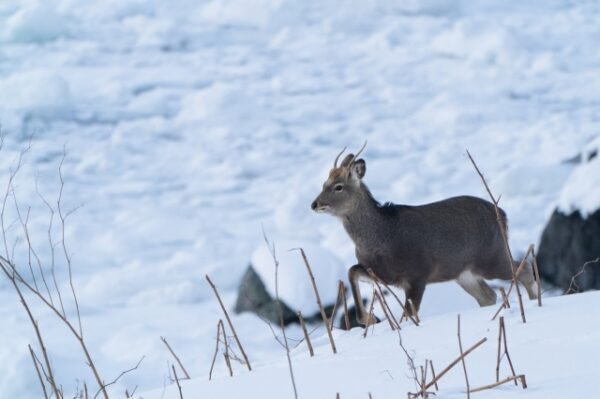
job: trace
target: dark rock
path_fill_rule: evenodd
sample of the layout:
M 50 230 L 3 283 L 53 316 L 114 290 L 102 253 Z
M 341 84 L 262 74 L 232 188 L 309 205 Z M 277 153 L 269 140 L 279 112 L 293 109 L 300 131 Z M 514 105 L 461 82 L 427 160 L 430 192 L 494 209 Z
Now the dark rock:
M 348 310 L 349 319 L 350 325 L 350 329 L 357 327 L 365 327 L 357 322 L 357 311 L 355 306 L 350 306 Z M 345 317 L 343 313 L 343 309 L 341 309 L 341 314 L 338 319 L 338 325 L 337 323 L 338 328 L 343 329 L 341 330 L 346 330 L 345 320 L 344 319 Z M 381 320 L 376 316 L 375 317 L 378 324 Z M 363 300 L 363 306 L 367 302 Z
M 246 311 L 254 313 L 266 320 L 276 325 L 280 325 L 279 310 L 279 304 L 281 304 L 284 325 L 299 322 L 296 314 L 297 310 L 291 309 L 284 301 L 276 300 L 268 293 L 264 284 L 250 263 L 242 278 L 238 290 L 238 295 L 234 310 L 238 314 Z M 307 323 L 316 323 L 321 322 L 322 318 L 320 312 L 303 316 Z M 333 304 L 325 304 L 324 308 L 326 315 L 330 316 L 333 309 Z M 355 320 L 355 315 L 350 317 Z
M 569 288 L 573 276 L 581 270 L 584 263 L 600 257 L 600 209 L 585 218 L 577 211 L 567 215 L 555 210 L 542 235 L 537 258 L 541 277 L 551 283 L 566 290 Z M 579 288 L 578 290 L 600 289 L 600 264 L 590 264 L 586 271 L 577 277 L 575 281 Z
M 579 164 L 583 162 L 588 162 L 596 158 L 598 154 L 599 149 L 595 148 L 585 152 L 579 153 L 563 161 L 563 163 L 570 164 Z
M 271 297 L 267 291 L 264 284 L 251 265 L 249 265 L 241 280 L 238 292 L 238 296 L 234 310 L 237 314 L 246 311 L 255 313 L 261 317 L 277 325 L 280 325 L 279 307 L 278 303 L 281 304 L 281 310 L 284 324 L 286 325 L 297 321 L 297 315 L 282 301 L 278 301 Z

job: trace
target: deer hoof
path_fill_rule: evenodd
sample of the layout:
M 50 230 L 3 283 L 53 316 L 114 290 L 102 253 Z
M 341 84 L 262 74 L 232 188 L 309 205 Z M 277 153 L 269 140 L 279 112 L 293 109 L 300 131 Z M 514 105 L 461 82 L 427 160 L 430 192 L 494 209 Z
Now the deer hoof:
M 366 320 L 361 321 L 361 323 L 365 328 L 378 323 L 381 321 L 378 317 L 374 315 L 370 315 L 370 316 L 365 318 Z

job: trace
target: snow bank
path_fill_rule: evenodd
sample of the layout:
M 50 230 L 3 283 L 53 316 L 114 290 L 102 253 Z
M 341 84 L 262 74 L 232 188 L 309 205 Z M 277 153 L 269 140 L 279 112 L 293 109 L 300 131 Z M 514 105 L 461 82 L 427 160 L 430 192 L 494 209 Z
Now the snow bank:
M 581 163 L 575 169 L 562 189 L 559 199 L 559 208 L 564 214 L 569 214 L 575 211 L 579 211 L 584 217 L 600 209 L 600 135 L 596 140 L 586 147 L 581 156 Z
M 336 301 L 339 280 L 346 281 L 346 274 L 345 269 L 339 259 L 330 252 L 317 245 L 294 241 L 275 241 L 276 256 L 279 263 L 278 273 L 279 297 L 284 302 L 293 310 L 300 310 L 306 315 L 312 315 L 319 312 L 313 288 L 304 263 L 299 251 L 289 251 L 290 249 L 302 247 L 305 252 L 313 273 L 322 302 L 325 306 Z M 275 264 L 269 249 L 265 244 L 258 247 L 252 254 L 251 263 L 257 273 L 263 282 L 270 295 L 275 299 Z

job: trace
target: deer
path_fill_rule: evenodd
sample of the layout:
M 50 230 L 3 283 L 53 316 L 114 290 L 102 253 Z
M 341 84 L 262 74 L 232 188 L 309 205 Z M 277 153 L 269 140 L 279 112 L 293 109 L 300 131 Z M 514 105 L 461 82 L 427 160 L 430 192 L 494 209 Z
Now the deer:
M 406 303 L 412 302 L 412 306 L 405 310 L 414 317 L 418 312 L 427 284 L 454 280 L 483 307 L 496 304 L 496 293 L 485 280 L 495 279 L 508 280 L 513 279 L 513 269 L 520 264 L 514 260 L 508 261 L 500 228 L 508 232 L 507 214 L 499 208 L 500 224 L 497 219 L 496 208 L 491 202 L 472 196 L 457 196 L 422 205 L 414 206 L 377 202 L 363 181 L 366 171 L 366 161 L 358 157 L 366 147 L 366 142 L 356 154 L 348 153 L 338 167 L 337 163 L 345 148 L 338 154 L 320 193 L 310 206 L 314 212 L 331 214 L 341 221 L 346 232 L 353 242 L 358 263 L 348 269 L 348 278 L 356 310 L 357 322 L 365 327 L 375 323 L 379 320 L 365 311 L 358 281 L 374 284 L 372 274 L 387 285 L 405 290 Z M 537 299 L 537 286 L 530 263 L 526 263 L 517 278 L 525 288 L 530 299 Z

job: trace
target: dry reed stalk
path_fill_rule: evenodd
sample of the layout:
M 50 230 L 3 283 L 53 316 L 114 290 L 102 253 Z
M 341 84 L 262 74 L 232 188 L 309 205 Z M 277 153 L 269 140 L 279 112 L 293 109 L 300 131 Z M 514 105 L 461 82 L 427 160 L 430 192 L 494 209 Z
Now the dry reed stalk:
M 39 326 L 33 315 L 25 298 L 17 282 L 17 277 L 21 277 L 20 276 L 12 264 L 7 260 L 0 256 L 0 267 L 12 284 L 19 297 L 21 303 L 24 308 L 33 327 L 36 335 L 36 337 L 42 353 L 42 357 L 46 366 L 47 379 L 52 389 L 55 398 L 62 398 L 56 382 L 47 351 Z M 32 291 L 35 288 L 31 287 Z
M 523 389 L 527 389 L 527 384 L 525 375 L 519 375 L 518 377 L 521 383 L 521 385 Z
M 297 388 L 296 386 L 294 373 L 291 359 L 289 346 L 284 323 L 282 306 L 279 297 L 278 272 L 279 268 L 279 263 L 276 256 L 275 245 L 270 243 L 263 229 L 263 237 L 267 246 L 269 249 L 274 263 L 275 269 L 275 296 L 276 302 L 278 306 L 278 313 L 280 324 L 280 326 L 284 340 L 284 347 L 286 351 L 286 355 L 287 359 L 289 372 L 295 398 L 298 398 Z
M 506 290 L 505 291 L 504 287 L 500 287 L 499 290 L 501 294 L 502 299 L 502 303 L 506 308 L 510 308 L 510 304 L 508 300 Z
M 56 203 L 58 213 L 60 217 L 62 237 L 56 244 L 52 238 L 51 220 L 48 230 L 48 235 L 52 256 L 52 273 L 56 289 L 60 302 L 60 309 L 56 306 L 48 285 L 45 279 L 40 260 L 32 245 L 28 229 L 29 210 L 25 219 L 23 219 L 16 197 L 13 182 L 21 167 L 24 155 L 31 147 L 31 137 L 28 147 L 20 152 L 16 166 L 10 168 L 10 174 L 0 213 L 0 222 L 7 259 L 0 257 L 0 267 L 12 283 L 27 311 L 39 341 L 43 357 L 46 364 L 47 379 L 53 390 L 55 398 L 60 398 L 64 397 L 61 389 L 57 386 L 37 324 L 25 302 L 19 286 L 21 284 L 46 305 L 66 326 L 77 340 L 99 388 L 98 394 L 102 392 L 103 398 L 108 399 L 106 386 L 101 378 L 84 339 L 79 303 L 73 283 L 72 264 L 72 258 L 67 249 L 65 233 L 67 219 L 77 208 L 65 213 L 62 206 L 62 199 L 65 183 L 63 178 L 62 169 L 66 155 L 66 151 L 63 147 L 63 155 L 58 168 L 58 173 L 60 180 L 60 189 Z M 20 274 L 10 257 L 6 239 L 5 210 L 9 194 L 12 194 L 18 218 L 21 223 L 21 227 L 26 238 L 29 252 L 29 269 L 32 274 L 33 286 Z M 61 246 L 68 269 L 69 284 L 74 302 L 77 319 L 75 325 L 68 319 L 63 306 L 62 297 L 56 281 L 54 270 L 55 258 L 55 250 L 56 246 Z M 37 261 L 38 266 L 47 294 L 42 293 L 37 284 L 32 265 L 33 258 Z M 45 199 L 44 201 L 52 211 L 52 217 L 54 214 L 54 210 Z M 0 149 L 3 143 L 3 137 L 0 133 Z
M 223 322 L 220 320 L 221 329 L 221 333 L 223 338 L 223 343 L 225 347 L 225 351 L 223 352 L 223 356 L 226 364 L 229 370 L 230 376 L 231 377 L 233 377 L 233 372 L 231 364 L 231 358 L 228 340 Z
M 396 330 L 396 327 L 392 321 L 391 315 L 388 312 L 386 308 L 387 307 L 384 303 L 384 301 L 381 296 L 377 291 L 374 291 L 375 295 L 380 306 L 389 324 L 392 331 Z
M 432 375 L 432 376 L 434 383 L 436 391 L 439 391 L 439 388 L 437 383 L 436 376 L 432 360 L 429 360 L 429 364 L 431 369 Z
M 223 354 L 224 359 L 229 370 L 230 376 L 231 377 L 233 377 L 233 373 L 231 363 L 231 358 L 227 349 Z
M 333 330 L 334 326 L 335 316 L 338 309 L 338 305 L 340 301 L 340 297 L 341 293 L 339 285 L 338 286 L 338 291 L 336 297 L 331 314 L 330 318 L 328 319 L 329 321 L 329 328 Z
M 579 272 L 572 276 L 570 284 L 565 294 L 568 294 L 580 292 L 580 288 L 579 285 L 575 282 L 576 278 L 586 272 L 586 269 L 589 264 L 596 263 L 600 262 L 600 258 L 597 258 L 597 259 L 585 262 Z M 572 287 L 575 286 L 575 288 Z
M 484 337 L 464 352 L 457 358 L 453 361 L 445 368 L 431 381 L 426 385 L 426 390 L 432 386 L 438 382 L 444 375 L 464 358 L 481 345 L 487 341 L 487 337 Z
M 363 338 L 366 338 L 368 331 L 370 325 L 368 323 L 373 320 L 374 320 L 373 309 L 374 311 L 375 293 L 376 295 L 375 289 L 373 289 L 373 293 L 367 318 L 367 324 L 364 329 Z M 376 323 L 373 323 L 373 327 L 374 325 Z
M 476 388 L 470 390 L 470 393 L 480 392 L 481 391 L 491 389 L 495 387 L 499 386 L 511 381 L 515 381 L 515 386 L 517 380 L 520 380 L 523 388 L 524 389 L 528 388 L 527 387 L 525 376 L 526 375 L 519 375 L 515 376 L 511 376 L 504 379 L 495 383 L 494 383 Z
M 28 345 L 28 346 L 33 363 L 41 386 L 43 391 L 44 397 L 46 399 L 48 399 L 48 395 L 47 393 L 45 384 L 44 384 L 42 376 L 38 365 L 38 361 L 36 356 L 31 345 Z
M 461 360 L 465 377 L 466 384 L 467 388 L 467 398 L 470 398 L 470 388 L 466 366 L 465 360 L 464 360 L 460 328 L 460 314 L 458 314 L 457 319 L 457 333 L 459 348 L 461 356 Z
M 506 329 L 503 317 L 499 317 L 499 324 L 498 347 L 497 352 L 496 375 L 496 382 L 500 381 L 499 380 L 499 371 L 501 359 L 502 359 L 501 355 L 502 342 L 504 345 L 504 354 L 507 358 L 513 377 L 517 377 L 511 360 L 508 351 L 506 333 Z M 515 385 L 517 385 L 517 382 L 515 378 Z
M 406 356 L 407 364 L 412 375 L 412 379 L 418 384 L 418 378 L 416 369 L 414 361 L 414 359 L 409 353 L 402 341 L 402 338 L 400 330 L 396 330 L 397 335 L 398 333 L 399 345 Z M 407 395 L 410 399 L 412 397 L 416 397 L 420 394 L 419 393 L 413 394 L 409 392 L 408 391 Z
M 248 369 L 250 371 L 252 370 L 250 362 L 243 347 L 241 343 L 231 320 L 218 292 L 216 287 L 211 280 L 207 274 L 205 277 L 215 294 L 222 310 L 223 311 L 229 326 L 232 331 L 235 340 L 241 352 Z
M 52 373 L 44 346 L 43 345 L 37 324 L 28 308 L 26 303 L 17 284 L 17 281 L 25 286 L 29 291 L 40 299 L 67 327 L 77 340 L 98 385 L 105 399 L 109 399 L 102 380 L 88 349 L 82 334 L 81 323 L 79 312 L 77 312 L 78 318 L 79 330 L 77 330 L 73 324 L 39 291 L 25 280 L 10 261 L 0 256 L 1 267 L 4 272 L 11 281 L 21 300 L 21 303 L 25 306 L 41 346 L 44 359 L 47 365 L 48 375 L 50 377 Z M 55 392 L 55 397 L 63 397 L 60 395 L 53 376 L 52 375 L 50 382 Z M 10 268 L 10 273 L 7 269 Z
M 322 319 L 325 326 L 333 353 L 336 354 L 337 352 L 336 346 L 333 337 L 332 333 L 328 320 L 321 302 L 320 296 L 317 288 L 313 273 L 304 251 L 302 248 L 294 248 L 293 250 L 299 250 L 300 252 L 310 278 L 315 295 L 318 306 L 319 307 Z
M 347 303 L 346 299 L 345 288 L 342 281 L 339 279 L 338 287 L 338 291 L 332 312 L 329 321 L 330 325 L 330 329 L 334 329 L 335 316 L 338 310 L 338 306 L 341 300 L 344 306 L 344 318 L 345 322 L 346 330 L 349 330 L 350 325 L 349 320 L 347 309 Z
M 504 320 L 502 316 L 499 320 L 499 327 L 498 340 L 497 352 L 496 373 L 496 382 L 500 381 L 499 380 L 499 372 L 501 357 L 501 347 L 502 339 L 503 325 L 501 321 L 500 320 Z
M 507 359 L 513 376 L 516 376 L 515 370 L 513 365 L 508 350 L 506 333 L 506 329 L 503 316 L 499 320 L 500 327 L 502 331 L 503 342 L 504 348 L 504 353 Z M 515 384 L 516 386 L 516 382 L 515 380 Z
M 398 329 L 396 330 L 401 330 L 400 324 L 395 318 L 391 309 L 386 299 L 382 289 L 378 281 L 374 278 L 374 282 L 378 292 L 378 298 L 381 298 L 380 302 L 390 325 L 393 330 Z M 387 313 L 386 311 L 387 308 Z
M 140 365 L 145 358 L 145 355 L 140 358 L 140 359 L 137 364 L 133 367 L 129 369 L 123 371 L 115 378 L 110 382 L 103 385 L 104 388 L 106 388 L 117 383 L 123 376 L 133 371 L 137 370 Z M 100 390 L 94 395 L 94 399 L 100 394 Z M 87 391 L 87 387 L 85 384 L 84 386 Z
M 183 395 L 181 386 L 179 382 L 179 379 L 176 372 L 174 365 L 171 365 L 174 376 L 175 381 L 177 385 L 179 392 L 180 399 L 183 399 Z
M 513 280 L 517 294 L 520 308 L 521 316 L 523 323 L 526 323 L 524 307 L 522 297 L 518 283 L 514 265 L 513 258 L 508 242 L 506 230 L 507 226 L 505 225 L 506 221 L 502 219 L 498 205 L 499 200 L 494 197 L 489 187 L 485 178 L 467 149 L 467 154 L 477 173 L 482 181 L 489 196 L 493 203 L 496 215 L 496 218 L 504 244 L 507 260 L 510 264 Z
M 374 271 L 370 268 L 367 271 L 368 273 L 371 277 L 375 281 L 382 284 L 392 295 L 396 300 L 402 309 L 405 315 L 412 321 L 415 326 L 419 326 L 419 323 L 408 311 L 405 305 L 395 293 L 385 282 L 375 275 Z
M 304 319 L 300 310 L 299 312 L 298 310 L 297 314 L 307 345 L 311 357 L 315 356 L 314 355 L 313 347 L 312 346 L 309 335 L 306 328 Z
M 515 273 L 515 279 L 511 280 L 508 291 L 500 306 L 497 310 L 492 318 L 492 321 L 496 319 L 500 313 L 504 308 L 510 308 L 509 297 L 512 291 L 513 287 L 515 287 L 515 281 L 518 277 L 520 273 L 526 265 L 527 257 L 532 253 L 533 249 L 533 244 L 531 244 L 525 254 Z M 518 283 L 517 285 L 516 285 L 518 290 Z
M 167 341 L 165 337 L 161 336 L 160 338 L 161 340 L 165 345 L 173 357 L 174 357 L 182 371 L 184 372 L 185 378 L 186 379 L 190 379 L 190 376 L 185 368 L 182 363 L 180 359 L 173 350 Z
M 535 277 L 537 284 L 537 288 L 538 306 L 541 307 L 542 305 L 541 284 L 541 280 L 535 252 L 535 250 L 533 247 L 532 252 L 532 260 L 535 276 Z
M 345 287 L 342 281 L 340 279 L 339 284 L 339 289 L 342 294 L 342 298 L 344 307 L 344 319 L 346 330 L 350 330 L 351 328 L 349 317 L 347 302 L 346 296 Z
M 216 359 L 218 352 L 220 339 L 221 329 L 223 325 L 223 323 L 221 318 L 217 324 L 217 327 L 216 342 L 214 354 L 212 359 L 211 366 L 209 372 L 209 381 L 211 380 L 212 376 L 212 374 L 216 360 Z
M 421 366 L 421 384 L 420 382 L 421 390 L 421 394 L 424 398 L 428 397 L 428 393 L 425 389 L 426 382 L 427 380 L 428 360 L 426 358 L 425 363 L 425 367 Z

